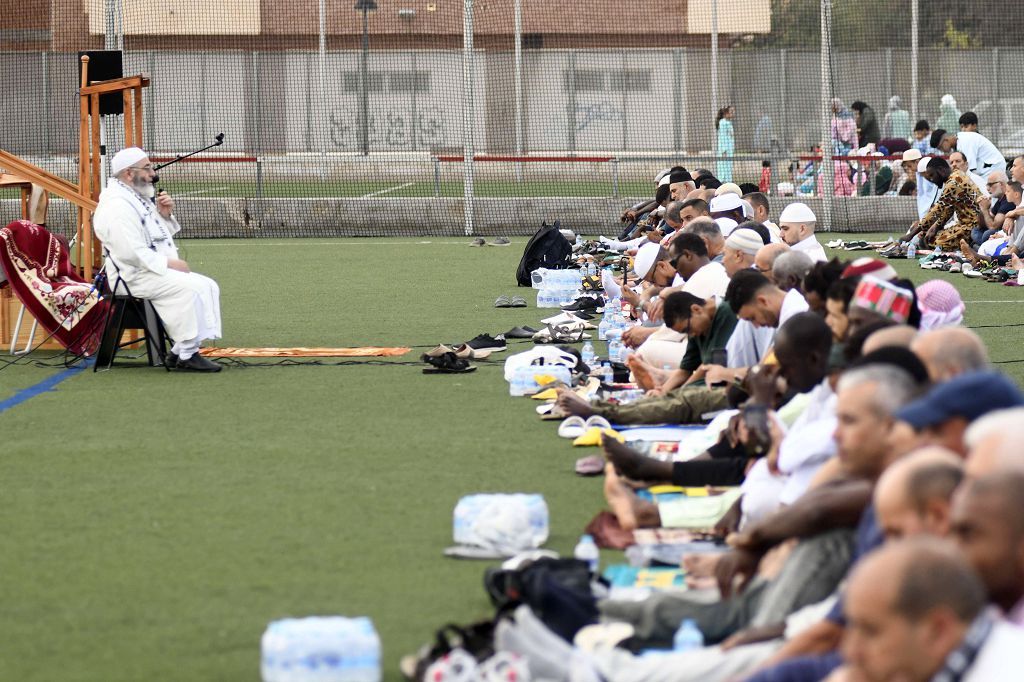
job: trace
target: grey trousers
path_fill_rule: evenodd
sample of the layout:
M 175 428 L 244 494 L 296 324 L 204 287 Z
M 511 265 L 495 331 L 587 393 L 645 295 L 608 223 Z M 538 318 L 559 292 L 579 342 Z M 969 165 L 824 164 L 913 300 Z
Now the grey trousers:
M 754 579 L 741 595 L 711 603 L 703 603 L 683 593 L 660 593 L 640 602 L 606 600 L 598 605 L 603 617 L 633 623 L 636 636 L 656 644 L 670 642 L 682 621 L 693 618 L 704 635 L 706 645 L 718 643 L 745 627 L 782 623 L 788 615 L 802 607 L 822 600 L 833 592 L 849 569 L 855 531 L 848 529 L 838 529 L 800 541 L 787 559 L 779 575 L 774 580 Z

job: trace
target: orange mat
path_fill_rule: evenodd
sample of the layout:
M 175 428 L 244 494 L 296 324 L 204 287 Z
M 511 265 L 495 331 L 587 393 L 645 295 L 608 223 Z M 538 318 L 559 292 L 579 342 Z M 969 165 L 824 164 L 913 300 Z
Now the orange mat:
M 213 358 L 246 357 L 395 357 L 404 355 L 412 349 L 406 347 L 370 347 L 348 348 L 312 348 L 302 347 L 280 348 L 273 347 L 261 348 L 210 347 L 199 350 L 203 356 Z

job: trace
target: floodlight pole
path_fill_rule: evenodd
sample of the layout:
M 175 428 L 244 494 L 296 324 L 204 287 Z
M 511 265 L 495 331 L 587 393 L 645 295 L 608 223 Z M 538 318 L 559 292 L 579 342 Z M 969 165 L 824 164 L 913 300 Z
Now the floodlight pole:
M 474 40 L 473 15 L 474 7 L 473 0 L 464 0 L 464 21 L 463 78 L 463 127 L 464 201 L 464 228 L 466 236 L 474 234 L 474 163 L 475 147 L 474 75 L 473 52 Z
M 832 157 L 831 118 L 832 120 L 831 103 L 832 95 L 831 50 L 831 0 L 821 0 L 820 39 L 821 101 L 821 147 L 822 157 L 819 177 L 822 182 L 822 215 L 817 223 L 826 230 L 833 230 L 832 213 L 832 201 L 834 190 L 834 171 Z
M 361 91 L 361 151 L 364 156 L 369 156 L 369 111 L 368 88 L 368 66 L 369 44 L 368 12 L 378 9 L 375 0 L 357 0 L 355 9 L 363 12 L 363 35 L 361 65 L 361 80 L 362 84 Z

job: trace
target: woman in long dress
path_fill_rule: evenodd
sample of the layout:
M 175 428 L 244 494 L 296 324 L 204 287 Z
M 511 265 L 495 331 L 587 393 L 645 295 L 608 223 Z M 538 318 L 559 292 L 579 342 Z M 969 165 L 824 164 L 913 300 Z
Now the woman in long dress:
M 735 150 L 734 130 L 732 120 L 735 113 L 734 107 L 726 106 L 719 110 L 716 119 L 716 127 L 718 136 L 717 151 L 720 159 L 717 164 L 717 178 L 723 183 L 732 182 L 732 169 L 733 163 L 731 159 Z

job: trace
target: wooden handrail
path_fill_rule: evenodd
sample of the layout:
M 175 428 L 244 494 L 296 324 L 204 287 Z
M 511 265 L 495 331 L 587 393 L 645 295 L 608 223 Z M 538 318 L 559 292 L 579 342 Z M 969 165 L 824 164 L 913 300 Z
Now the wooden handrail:
M 91 84 L 80 88 L 80 95 L 103 94 L 117 92 L 128 89 L 137 88 L 148 87 L 149 83 L 149 79 L 141 76 L 132 76 L 123 78 L 92 82 Z
M 0 150 L 0 167 L 37 185 L 49 192 L 65 199 L 77 206 L 91 212 L 95 211 L 97 202 L 90 197 L 83 196 L 80 192 L 79 187 L 68 181 L 3 150 Z

